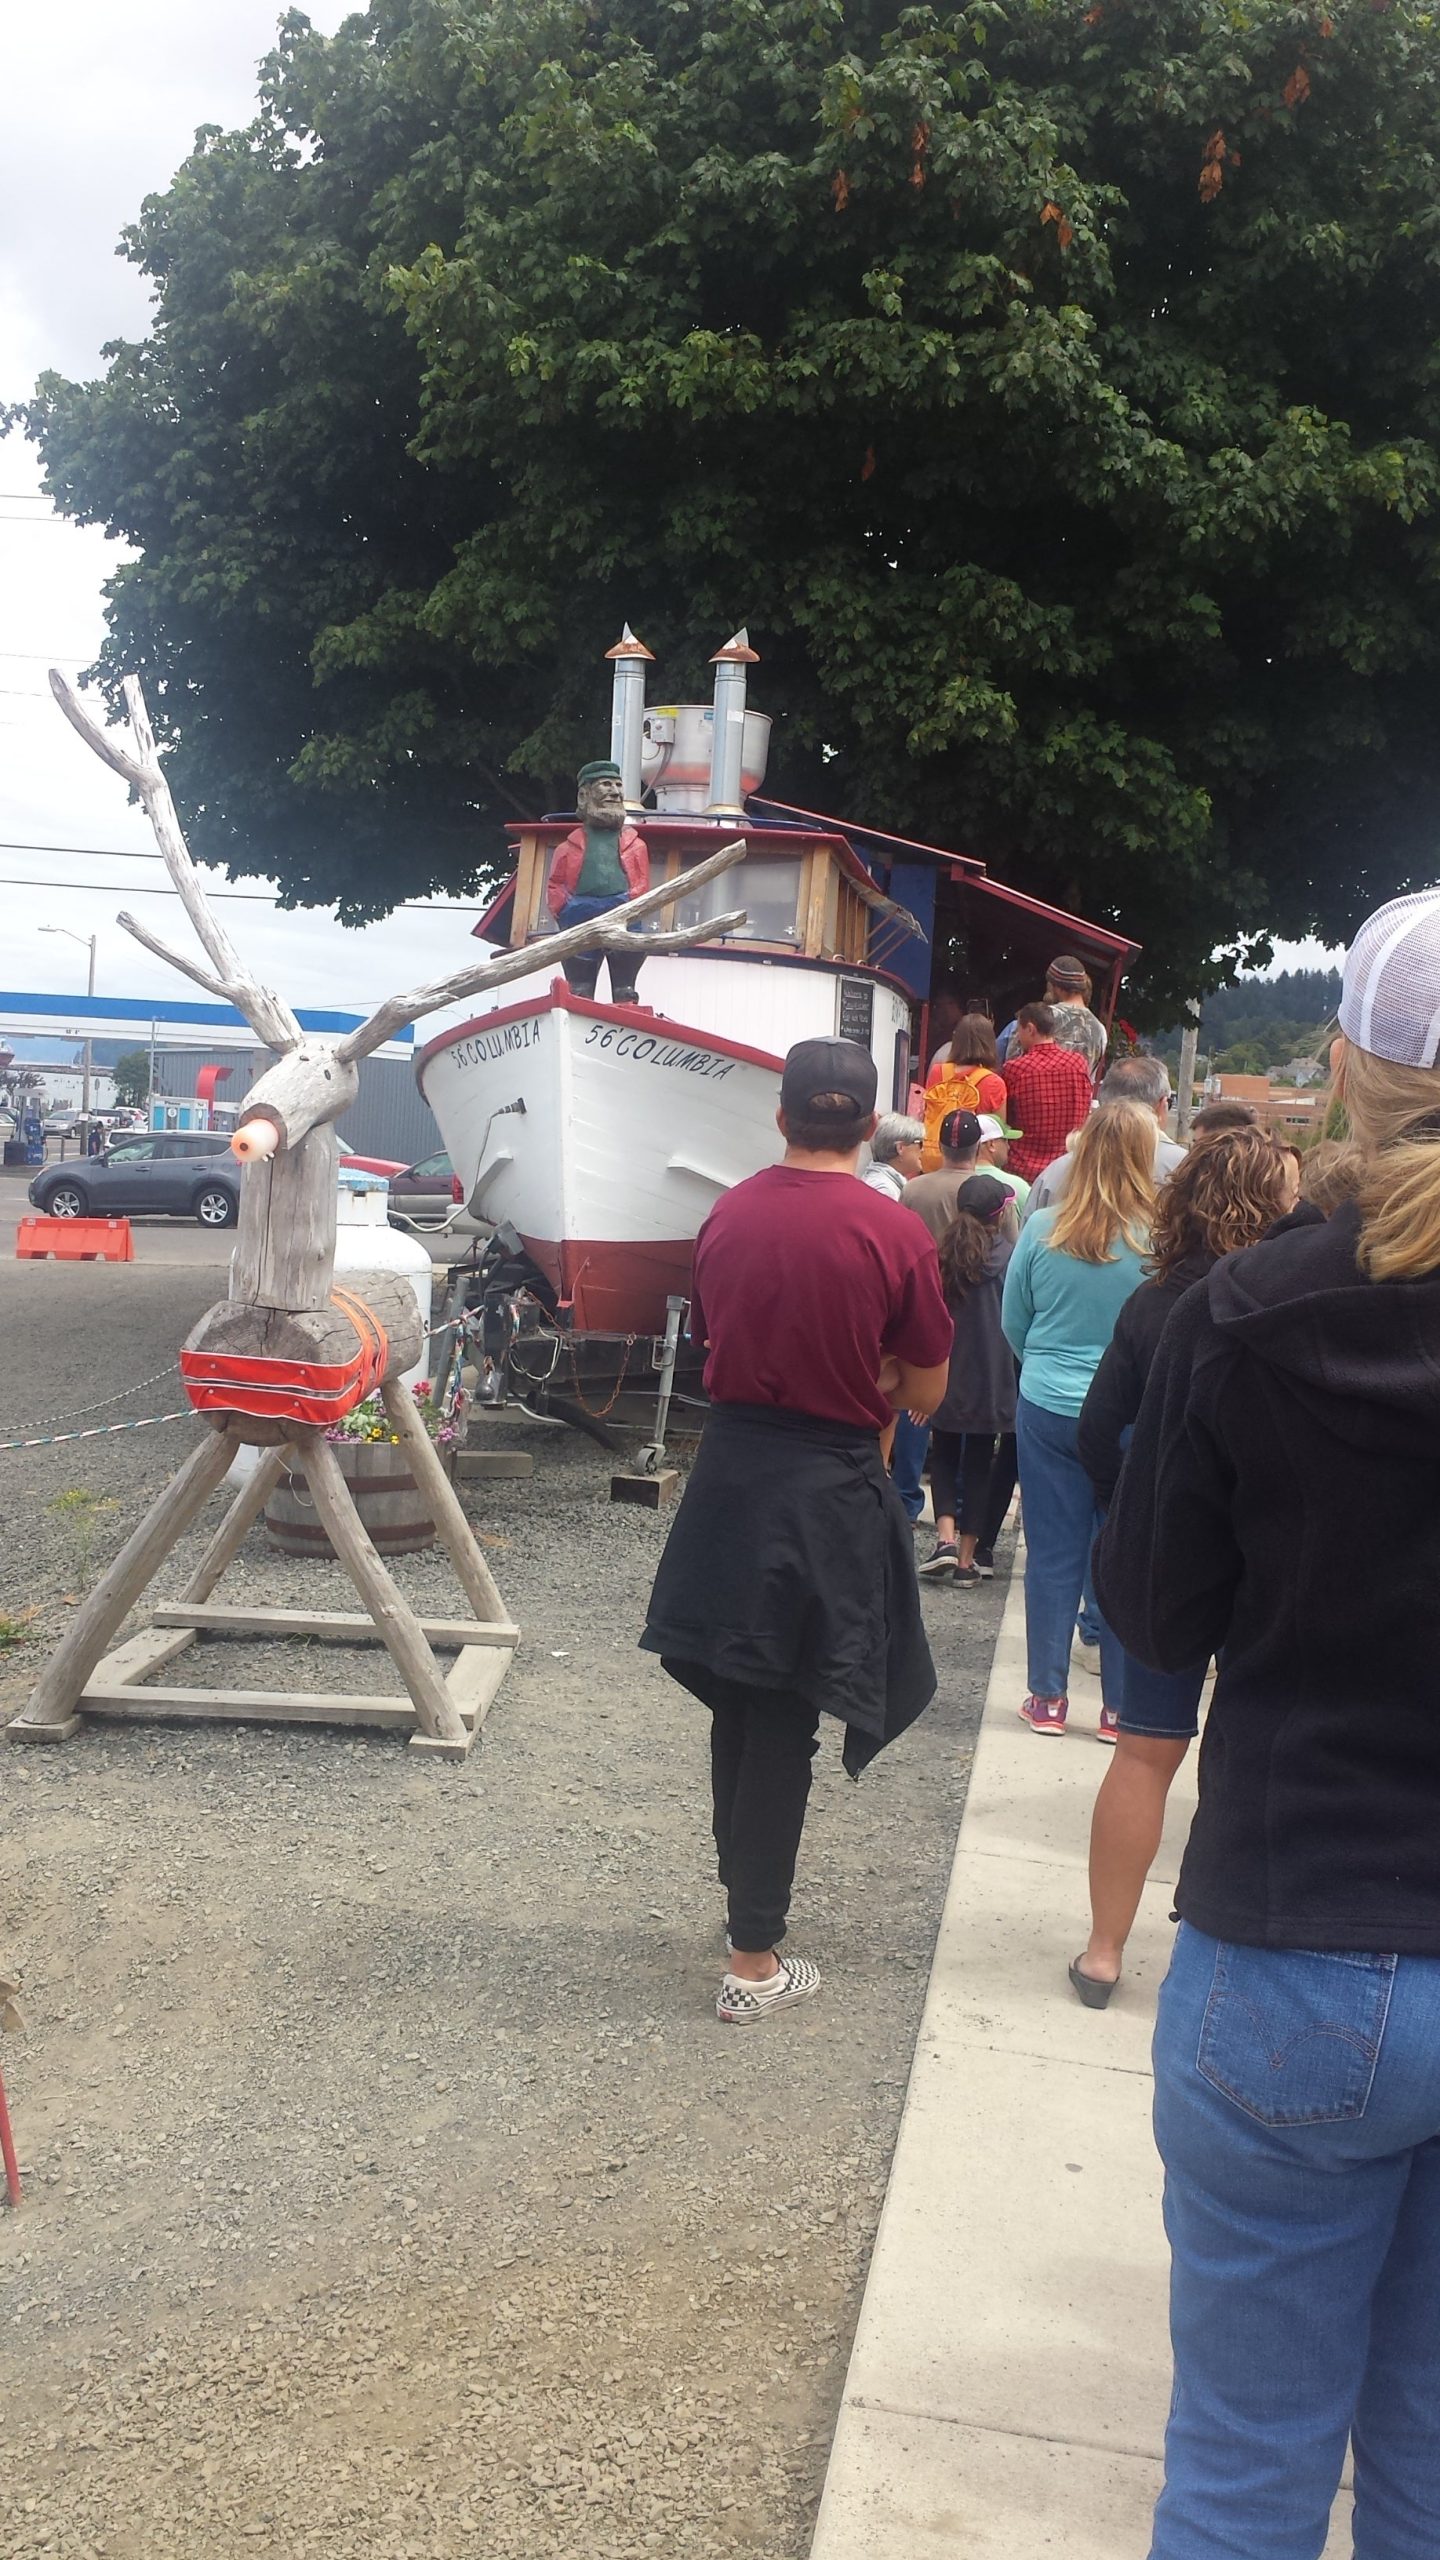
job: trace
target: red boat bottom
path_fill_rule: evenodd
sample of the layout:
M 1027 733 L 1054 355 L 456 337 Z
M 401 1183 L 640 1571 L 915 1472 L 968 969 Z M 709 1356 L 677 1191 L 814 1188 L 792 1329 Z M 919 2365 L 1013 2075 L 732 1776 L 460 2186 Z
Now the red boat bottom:
M 623 1334 L 664 1334 L 667 1295 L 689 1295 L 693 1261 L 693 1239 L 647 1242 L 566 1240 L 559 1244 L 525 1235 L 521 1241 L 563 1301 L 571 1304 L 576 1332 Z

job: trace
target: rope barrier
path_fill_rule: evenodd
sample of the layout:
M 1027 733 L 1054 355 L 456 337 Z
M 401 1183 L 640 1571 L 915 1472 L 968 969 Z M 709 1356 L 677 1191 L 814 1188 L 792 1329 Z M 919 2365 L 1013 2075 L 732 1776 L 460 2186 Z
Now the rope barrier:
M 68 1409 L 60 1414 L 26 1422 L 0 1425 L 14 1432 L 42 1433 L 57 1423 L 77 1421 L 96 1411 L 104 1410 L 153 1385 L 174 1377 L 176 1364 L 172 1358 L 162 1370 L 113 1394 L 80 1408 Z M 19 1445 L 8 1442 L 0 1445 Z
M 0 1441 L 0 1454 L 66 1444 L 124 1432 L 140 1430 L 182 1420 L 192 1421 L 203 1418 L 190 1407 L 151 1417 L 147 1417 L 101 1426 L 95 1426 L 79 1431 Z

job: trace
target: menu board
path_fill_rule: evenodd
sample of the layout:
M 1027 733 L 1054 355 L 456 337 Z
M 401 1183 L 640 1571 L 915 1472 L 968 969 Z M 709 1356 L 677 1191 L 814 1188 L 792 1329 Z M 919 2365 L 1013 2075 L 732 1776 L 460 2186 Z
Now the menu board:
M 841 978 L 838 995 L 838 1036 L 856 1043 L 868 1051 L 871 1047 L 873 1024 L 874 986 L 870 981 L 856 978 Z

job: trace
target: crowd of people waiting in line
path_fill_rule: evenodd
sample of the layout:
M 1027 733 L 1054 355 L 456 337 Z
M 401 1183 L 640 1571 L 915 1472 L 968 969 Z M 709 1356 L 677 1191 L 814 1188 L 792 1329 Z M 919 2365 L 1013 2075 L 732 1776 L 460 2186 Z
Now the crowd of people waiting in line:
M 1065 1735 L 1072 1638 L 1093 1571 L 1107 1764 L 1092 1820 L 1090 1934 L 1069 1975 L 1087 2009 L 1109 2003 L 1176 1773 L 1213 1673 L 1197 1812 L 1174 1895 L 1180 1928 L 1155 2029 L 1156 2133 L 1164 2164 L 1175 2381 L 1150 2560 L 1319 2560 L 1348 2444 L 1354 2456 L 1355 2548 L 1369 2560 L 1434 2560 L 1440 2527 L 1440 1729 L 1428 1666 L 1440 1633 L 1440 889 L 1399 900 L 1368 921 L 1348 957 L 1332 1073 L 1349 1134 L 1298 1159 L 1236 1102 L 1200 1112 L 1186 1149 L 1169 1138 L 1169 1077 L 1154 1059 L 1121 1060 L 1091 1089 L 1099 1055 L 1059 1039 L 1054 1005 L 1022 1006 L 1000 1041 L 972 1009 L 932 1066 L 946 1109 L 876 1122 L 874 1062 L 847 1041 L 803 1041 L 786 1060 L 779 1117 L 785 1159 L 723 1198 L 698 1239 L 693 1317 L 714 1409 L 658 1573 L 643 1641 L 710 1711 L 713 1826 L 727 1918 L 719 2019 L 750 2025 L 816 1993 L 819 1968 L 782 1947 L 822 1711 L 842 1720 L 851 1776 L 921 1713 L 935 1691 L 911 1532 L 927 1450 L 937 1537 L 919 1575 L 963 1586 L 988 1574 L 1018 1467 L 1026 1545 L 1027 1726 L 1039 1737 Z

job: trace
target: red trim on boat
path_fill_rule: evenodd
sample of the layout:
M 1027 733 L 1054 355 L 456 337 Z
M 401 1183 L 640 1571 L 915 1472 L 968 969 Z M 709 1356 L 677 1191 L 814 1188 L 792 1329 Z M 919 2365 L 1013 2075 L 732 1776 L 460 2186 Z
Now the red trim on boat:
M 521 1233 L 525 1248 L 570 1311 L 576 1333 L 655 1335 L 664 1333 L 667 1296 L 690 1294 L 694 1240 L 667 1240 L 646 1242 L 567 1239 L 558 1243 Z
M 779 1074 L 784 1063 L 778 1056 L 732 1041 L 723 1035 L 680 1023 L 641 1006 L 609 1005 L 576 995 L 557 977 L 548 993 L 473 1019 L 444 1032 L 426 1044 L 414 1062 L 417 1079 L 423 1081 L 423 1069 L 434 1055 L 464 1038 L 502 1028 L 515 1021 L 558 1010 L 680 1042 Z

